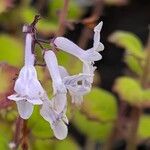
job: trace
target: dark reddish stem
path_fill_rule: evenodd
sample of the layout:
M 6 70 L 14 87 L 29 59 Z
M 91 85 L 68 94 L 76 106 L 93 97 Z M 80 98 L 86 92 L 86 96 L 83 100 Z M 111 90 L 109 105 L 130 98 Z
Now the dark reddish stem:
M 22 150 L 28 150 L 28 134 L 29 132 L 27 126 L 27 120 L 23 120 L 23 124 L 22 133 L 23 134 L 22 139 Z
M 15 148 L 12 150 L 17 150 L 20 143 L 21 131 L 22 126 L 23 122 L 23 121 L 19 116 L 16 121 L 16 129 L 14 134 L 14 138 L 13 142 L 15 143 Z
M 5 99 L 3 100 L 1 100 L 0 103 L 0 109 L 6 108 L 13 105 L 13 102 L 9 100 Z

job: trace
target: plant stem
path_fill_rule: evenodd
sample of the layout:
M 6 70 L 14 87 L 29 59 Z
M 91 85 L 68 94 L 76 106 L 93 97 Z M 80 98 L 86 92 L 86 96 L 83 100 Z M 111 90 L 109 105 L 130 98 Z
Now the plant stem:
M 13 142 L 15 143 L 15 148 L 13 148 L 13 150 L 17 150 L 20 142 L 21 126 L 22 128 L 23 121 L 19 116 L 16 121 L 16 129 L 14 134 L 14 138 Z
M 117 119 L 114 124 L 113 130 L 112 130 L 111 134 L 110 134 L 108 139 L 104 145 L 103 148 L 105 150 L 112 150 L 113 148 L 113 144 L 114 146 L 115 141 L 117 141 L 118 136 L 120 140 L 122 138 L 123 138 L 124 133 L 123 126 L 126 124 L 124 124 L 126 120 L 125 115 L 126 115 L 125 113 L 127 108 L 127 104 L 123 101 L 120 101 L 120 105 Z
M 22 141 L 22 150 L 28 150 L 28 131 L 27 124 L 27 120 L 23 120 L 23 124 L 22 133 L 23 134 Z
M 131 121 L 131 126 L 129 132 L 129 137 L 127 141 L 127 150 L 136 150 L 137 148 L 136 149 L 137 138 L 137 134 L 139 123 L 140 118 L 141 114 L 141 109 L 137 107 L 133 106 L 132 110 L 131 111 L 131 119 L 130 117 Z

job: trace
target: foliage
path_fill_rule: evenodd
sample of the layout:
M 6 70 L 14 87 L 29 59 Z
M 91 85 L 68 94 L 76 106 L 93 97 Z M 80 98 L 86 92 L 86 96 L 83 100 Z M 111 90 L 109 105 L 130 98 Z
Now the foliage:
M 108 92 L 105 91 L 101 89 L 95 88 L 91 91 L 91 93 L 86 96 L 82 107 L 80 111 L 76 113 L 74 118 L 73 121 L 73 122 L 78 129 L 80 131 L 87 136 L 91 137 L 90 138 L 102 140 L 106 140 L 106 139 L 110 133 L 113 126 L 113 122 L 114 122 L 117 116 L 117 108 L 116 101 L 115 97 Z M 88 130 L 91 129 L 93 130 Z
M 149 128 L 150 120 L 150 116 L 148 115 L 142 115 L 140 119 L 139 128 L 138 132 L 139 138 L 144 139 L 145 137 L 145 139 L 150 137 L 150 132 Z
M 4 43 L 0 45 L 0 53 L 1 51 L 0 60 L 1 62 L 5 62 L 11 65 L 16 67 L 20 67 L 22 65 L 23 61 L 23 47 L 21 43 L 23 42 L 21 40 L 19 43 L 18 39 L 14 38 L 14 37 L 6 35 L 4 35 L 4 34 L 0 36 L 0 43 Z
M 126 63 L 131 70 L 139 75 L 139 74 L 141 75 L 142 74 L 142 70 L 143 60 L 145 57 L 145 53 L 143 52 L 143 48 L 144 49 L 141 41 L 136 35 L 126 31 L 118 31 L 114 32 L 114 33 L 110 35 L 109 40 L 111 42 L 116 44 L 116 45 L 121 47 L 125 49 L 126 50 L 126 54 L 124 59 Z

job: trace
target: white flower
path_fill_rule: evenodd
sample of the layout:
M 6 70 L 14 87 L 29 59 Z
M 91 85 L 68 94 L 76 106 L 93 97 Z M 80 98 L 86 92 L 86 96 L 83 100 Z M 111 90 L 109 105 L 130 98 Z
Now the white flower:
M 100 33 L 102 28 L 103 22 L 101 21 L 94 29 L 94 34 L 93 47 L 87 50 L 90 51 L 91 51 L 91 53 L 94 51 L 99 51 L 97 52 L 104 50 L 104 46 L 100 41 Z M 95 65 L 94 67 L 93 64 L 94 66 L 94 61 L 84 61 L 83 64 L 83 73 L 86 74 L 90 74 L 91 76 L 90 80 L 87 80 L 88 83 L 89 81 L 92 85 L 93 82 L 94 72 L 96 69 Z
M 56 138 L 62 140 L 65 138 L 66 138 L 68 131 L 67 125 L 65 124 L 68 124 L 68 120 L 65 114 L 66 110 L 66 108 L 65 106 L 63 111 L 59 113 L 55 110 L 54 105 L 55 105 L 54 102 L 55 100 L 53 99 L 51 100 L 44 100 L 42 107 L 40 111 L 41 116 L 47 121 L 49 122 L 52 129 Z
M 74 43 L 68 39 L 63 37 L 57 37 L 54 41 L 54 45 L 58 48 L 77 57 L 82 61 L 85 62 L 92 62 L 100 60 L 102 57 L 98 52 L 103 50 L 104 49 L 104 45 L 100 42 L 100 33 L 103 23 L 104 22 L 100 22 L 94 29 L 94 36 L 93 47 L 87 50 L 86 51 L 81 48 Z
M 90 76 L 85 74 L 77 74 L 79 75 L 68 76 L 63 79 L 63 81 L 66 87 L 69 91 L 70 94 L 72 98 L 72 103 L 79 104 L 81 104 L 83 100 L 83 96 L 91 91 L 91 84 L 88 84 L 90 83 L 86 81 L 89 80 Z
M 8 99 L 16 101 L 18 109 L 20 116 L 24 119 L 28 119 L 31 115 L 33 111 L 33 106 L 36 105 L 41 105 L 42 103 L 42 101 L 45 95 L 45 92 L 42 87 L 39 81 L 38 80 L 36 71 L 33 65 L 34 65 L 34 56 L 32 53 L 32 35 L 29 33 L 28 32 L 26 36 L 25 51 L 25 64 L 23 68 L 21 70 L 19 74 L 18 78 L 15 83 L 14 90 L 16 93 L 10 96 L 8 96 Z
M 67 71 L 64 67 L 60 66 L 59 67 L 60 74 L 64 84 L 68 90 L 70 94 L 72 99 L 72 103 L 74 103 L 78 105 L 82 103 L 83 99 L 83 96 L 89 92 L 90 92 L 91 88 L 91 84 L 89 84 L 89 82 L 86 81 L 91 79 L 90 78 L 92 77 L 87 74 L 81 74 L 70 76 L 69 75 Z
M 66 105 L 66 95 L 67 91 L 65 86 L 63 82 L 62 81 L 61 76 L 59 70 L 59 68 L 56 56 L 54 52 L 50 50 L 48 51 L 46 51 L 44 57 L 45 61 L 51 76 L 53 85 L 54 102 L 54 106 L 56 110 L 58 113 L 62 112 L 62 111 Z
M 71 41 L 66 38 L 62 37 L 57 37 L 54 41 L 55 46 L 60 49 L 77 57 L 82 61 L 97 61 L 101 59 L 102 58 L 100 54 L 97 52 L 90 49 L 86 51 L 82 49 Z
M 103 22 L 101 21 L 94 29 L 94 33 L 95 31 L 94 36 L 93 48 L 95 51 L 99 51 L 97 52 L 104 50 L 104 46 L 100 41 L 100 33 L 102 28 Z
M 94 64 L 91 62 L 84 62 L 83 65 L 83 74 L 87 74 L 91 76 L 90 77 L 87 81 L 91 83 L 92 84 L 93 83 L 94 73 L 95 69 L 96 71 L 96 67 L 92 65 Z
M 83 72 L 77 75 L 71 76 L 70 77 L 67 72 L 66 74 L 67 75 L 63 77 L 63 81 L 66 87 L 69 91 L 72 98 L 72 102 L 78 104 L 79 104 L 83 101 L 83 97 L 86 93 L 90 92 L 91 88 L 91 84 L 93 83 L 94 72 L 96 68 L 96 67 L 92 66 L 94 65 L 94 61 L 97 61 L 101 59 L 102 57 L 98 52 L 103 50 L 104 49 L 104 45 L 100 42 L 100 33 L 102 26 L 103 23 L 101 21 L 94 29 L 94 34 L 93 47 L 85 51 L 79 47 L 71 41 L 66 38 L 62 37 L 57 37 L 54 41 L 55 46 L 60 49 L 73 55 L 79 58 L 83 63 Z M 63 72 L 66 72 L 65 69 L 63 69 Z

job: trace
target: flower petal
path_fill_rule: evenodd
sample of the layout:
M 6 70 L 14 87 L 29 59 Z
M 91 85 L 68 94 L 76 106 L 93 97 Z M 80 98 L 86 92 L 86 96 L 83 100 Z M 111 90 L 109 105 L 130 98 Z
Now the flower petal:
M 92 63 L 84 62 L 83 65 L 83 74 L 89 74 L 90 75 L 89 80 L 86 81 L 90 81 L 88 82 L 93 83 L 94 73 L 94 72 L 96 69 L 95 65 L 94 67 Z
M 57 37 L 54 41 L 54 45 L 55 43 L 56 47 L 62 50 L 75 56 L 79 58 L 79 57 L 83 55 L 84 50 L 82 49 L 77 45 L 68 39 L 63 37 Z
M 72 98 L 72 103 L 79 104 L 81 104 L 83 100 L 83 96 L 89 92 L 90 92 L 91 88 L 91 83 L 89 82 L 90 78 L 89 78 L 90 76 L 86 74 L 78 74 L 80 75 L 68 76 L 63 79 L 63 81 L 66 87 L 69 91 L 70 94 Z
M 81 104 L 83 101 L 83 95 L 75 95 L 72 93 L 70 93 L 72 99 L 72 103 L 73 103 L 77 105 L 81 105 Z
M 14 90 L 21 95 L 28 95 L 28 85 L 31 85 L 29 84 L 33 81 L 31 80 L 37 80 L 37 74 L 35 68 L 32 66 L 24 66 L 21 70 L 19 74 L 18 78 L 15 83 Z
M 102 55 L 98 53 L 99 52 L 92 50 L 94 49 L 88 49 L 90 50 L 86 50 L 85 53 L 83 60 L 85 61 L 92 62 L 97 61 L 102 59 Z
M 25 100 L 20 100 L 22 101 L 18 101 L 16 102 L 18 110 L 19 113 L 21 118 L 26 119 L 28 119 L 31 115 L 33 111 L 33 104 L 32 104 Z
M 13 94 L 7 97 L 10 101 L 11 100 L 18 101 L 26 99 L 25 98 L 20 96 L 17 94 Z
M 31 96 L 29 97 L 35 99 L 37 98 L 37 99 L 43 96 L 45 92 L 39 81 L 35 79 L 33 79 L 28 86 L 28 91 L 27 95 Z
M 102 28 L 103 22 L 101 21 L 94 29 L 94 33 L 95 31 L 94 36 L 94 40 L 93 47 L 94 51 L 99 51 L 97 52 L 104 50 L 104 46 L 100 41 L 100 32 Z
M 66 115 L 64 114 L 62 118 L 63 121 L 67 124 L 69 124 L 69 121 Z
M 104 50 L 104 45 L 100 42 L 96 45 L 95 44 L 94 50 L 98 52 L 99 52 Z
M 49 71 L 53 82 L 53 91 L 54 95 L 58 93 L 65 93 L 67 92 L 66 88 L 63 83 L 61 77 L 59 68 L 56 56 L 54 52 L 50 50 L 48 51 L 46 51 L 44 57 Z
M 29 65 L 33 66 L 34 64 L 34 59 L 35 61 L 34 54 L 32 54 L 32 44 L 33 38 L 31 33 L 27 33 L 26 35 L 25 48 L 25 65 Z
M 43 103 L 43 104 L 40 110 L 40 113 L 43 118 L 51 124 L 56 121 L 57 117 L 57 113 L 55 111 L 52 107 L 53 107 L 52 102 L 49 100 L 45 100 Z
M 65 138 L 66 138 L 68 131 L 66 124 L 65 125 L 64 121 L 68 123 L 68 120 L 65 114 L 64 115 L 65 111 L 64 109 L 63 112 L 59 113 L 56 112 L 53 108 L 53 104 L 54 100 L 50 101 L 46 100 L 45 102 L 44 100 L 42 107 L 40 111 L 41 116 L 47 121 L 50 123 L 51 127 L 53 130 L 54 134 L 56 137 L 57 138 L 61 140 Z
M 24 95 L 22 96 L 26 95 L 27 92 L 26 91 L 27 85 L 26 87 L 27 83 L 26 85 L 25 80 L 20 80 L 22 79 L 18 78 L 15 83 L 14 89 L 16 93 L 20 94 L 18 95 Z
M 27 98 L 27 101 L 32 104 L 35 105 L 39 105 L 43 104 L 43 101 L 39 98 L 31 98 L 33 99 Z
M 57 113 L 61 113 L 65 108 L 67 103 L 67 99 L 66 94 L 57 93 L 53 98 L 53 104 L 55 109 Z
M 103 22 L 102 20 L 99 24 L 94 27 L 94 32 L 100 32 L 102 28 L 103 24 Z
M 62 66 L 59 66 L 59 71 L 62 79 L 65 77 L 69 75 L 69 74 L 66 69 Z
M 101 59 L 102 58 L 100 54 L 98 52 L 91 50 L 89 50 L 85 51 L 78 46 L 74 43 L 66 38 L 62 37 L 57 37 L 54 41 L 54 43 L 57 47 L 58 48 L 73 55 L 77 57 L 82 61 L 96 61 Z
M 50 73 L 51 77 L 53 81 L 53 82 L 57 83 L 61 83 L 62 82 L 59 70 L 58 65 L 57 59 L 55 53 L 53 51 L 49 50 L 50 51 L 46 51 L 44 57 L 46 64 Z
M 51 125 L 51 126 L 53 130 L 54 134 L 57 139 L 62 140 L 66 138 L 68 133 L 68 129 L 65 123 L 61 120 L 57 122 L 55 123 L 57 124 Z

